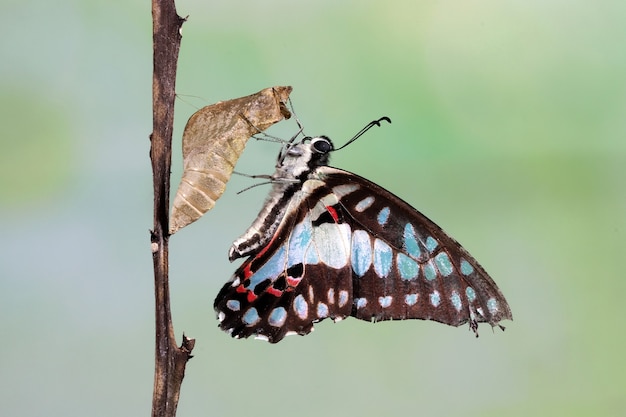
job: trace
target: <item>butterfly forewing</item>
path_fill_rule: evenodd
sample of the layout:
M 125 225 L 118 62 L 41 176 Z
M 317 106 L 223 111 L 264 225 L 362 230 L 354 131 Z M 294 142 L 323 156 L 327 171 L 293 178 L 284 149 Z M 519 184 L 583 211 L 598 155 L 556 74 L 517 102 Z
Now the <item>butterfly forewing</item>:
M 357 175 L 329 167 L 322 167 L 326 185 L 331 191 L 350 183 L 355 190 L 340 197 L 340 204 L 347 222 L 351 223 L 352 235 L 351 263 L 353 274 L 354 317 L 366 320 L 382 320 L 415 318 L 433 320 L 455 326 L 470 322 L 474 330 L 477 322 L 487 322 L 494 326 L 502 319 L 512 319 L 509 306 L 494 282 L 472 256 L 438 226 L 405 202 L 381 187 Z

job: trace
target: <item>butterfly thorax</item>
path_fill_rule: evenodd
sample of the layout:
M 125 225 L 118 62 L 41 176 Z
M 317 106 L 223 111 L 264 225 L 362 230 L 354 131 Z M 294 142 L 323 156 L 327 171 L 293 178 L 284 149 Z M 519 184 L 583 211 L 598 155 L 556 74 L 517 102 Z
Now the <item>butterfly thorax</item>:
M 229 258 L 231 262 L 236 259 L 250 254 L 267 245 L 275 233 L 281 221 L 292 206 L 302 199 L 305 195 L 297 196 L 304 193 L 303 186 L 307 180 L 317 179 L 316 169 L 321 166 L 327 166 L 329 159 L 329 154 L 334 148 L 331 140 L 323 135 L 318 137 L 305 137 L 299 143 L 289 144 L 279 154 L 274 174 L 270 177 L 272 184 L 272 189 L 256 219 L 243 235 L 234 241 L 229 251 Z

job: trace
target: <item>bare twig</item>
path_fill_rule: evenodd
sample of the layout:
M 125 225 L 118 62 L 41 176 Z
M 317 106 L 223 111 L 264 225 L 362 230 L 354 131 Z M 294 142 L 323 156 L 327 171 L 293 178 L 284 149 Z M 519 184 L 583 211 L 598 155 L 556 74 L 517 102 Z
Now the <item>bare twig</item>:
M 155 285 L 156 323 L 155 373 L 152 412 L 152 417 L 171 417 L 175 416 L 186 363 L 191 357 L 194 341 L 183 336 L 183 343 L 179 348 L 176 344 L 170 309 L 168 275 L 168 216 L 170 182 L 171 148 L 174 114 L 175 85 L 177 62 L 181 38 L 180 31 L 184 20 L 177 15 L 174 0 L 152 0 L 153 28 L 153 131 L 151 135 L 151 149 L 150 154 L 153 171 L 154 201 L 154 227 L 151 233 Z

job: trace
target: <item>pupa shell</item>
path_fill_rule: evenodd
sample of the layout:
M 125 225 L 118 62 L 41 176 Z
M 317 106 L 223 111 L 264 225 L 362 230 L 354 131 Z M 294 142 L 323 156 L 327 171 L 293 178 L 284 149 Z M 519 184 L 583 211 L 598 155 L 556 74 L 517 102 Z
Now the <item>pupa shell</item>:
M 195 221 L 212 208 L 223 193 L 237 161 L 250 137 L 278 122 L 291 116 L 286 106 L 287 101 L 292 88 L 287 86 L 267 88 L 253 95 L 216 103 L 205 107 L 193 114 L 188 121 L 183 134 L 183 175 L 174 199 L 170 221 L 169 233 L 173 234 L 180 229 Z

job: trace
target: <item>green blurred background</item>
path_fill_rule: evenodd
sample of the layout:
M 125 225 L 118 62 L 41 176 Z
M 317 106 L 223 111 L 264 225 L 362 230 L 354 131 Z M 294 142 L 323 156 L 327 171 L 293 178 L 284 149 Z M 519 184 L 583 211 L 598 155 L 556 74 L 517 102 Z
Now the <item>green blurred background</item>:
M 173 185 L 177 186 L 181 173 L 180 137 L 187 118 L 199 107 L 275 85 L 292 85 L 295 109 L 308 134 L 327 134 L 340 144 L 371 120 L 387 114 L 394 123 L 375 130 L 334 156 L 333 165 L 359 173 L 405 198 L 458 239 L 486 267 L 507 297 L 515 318 L 503 333 L 483 325 L 479 340 L 466 329 L 418 321 L 372 324 L 352 319 L 336 324 L 326 320 L 308 337 L 290 337 L 276 346 L 253 340 L 237 341 L 218 330 L 211 303 L 234 269 L 225 256 L 231 242 L 247 228 L 260 208 L 269 187 L 258 187 L 238 196 L 234 193 L 255 181 L 236 176 L 212 213 L 171 239 L 171 284 L 174 321 L 179 342 L 182 331 L 198 340 L 188 367 L 177 415 L 254 416 L 626 416 L 625 256 L 626 216 L 626 3 L 619 1 L 318 1 L 314 2 L 178 0 L 179 15 L 186 16 L 179 66 Z M 149 415 L 151 402 L 153 367 L 153 287 L 149 235 L 152 219 L 151 171 L 148 157 L 151 126 L 151 17 L 149 1 L 5 0 L 0 6 L 0 324 L 0 414 L 4 416 L 104 416 Z M 252 141 L 236 169 L 251 174 L 272 172 L 278 145 Z M 268 131 L 288 138 L 297 128 L 290 120 Z

